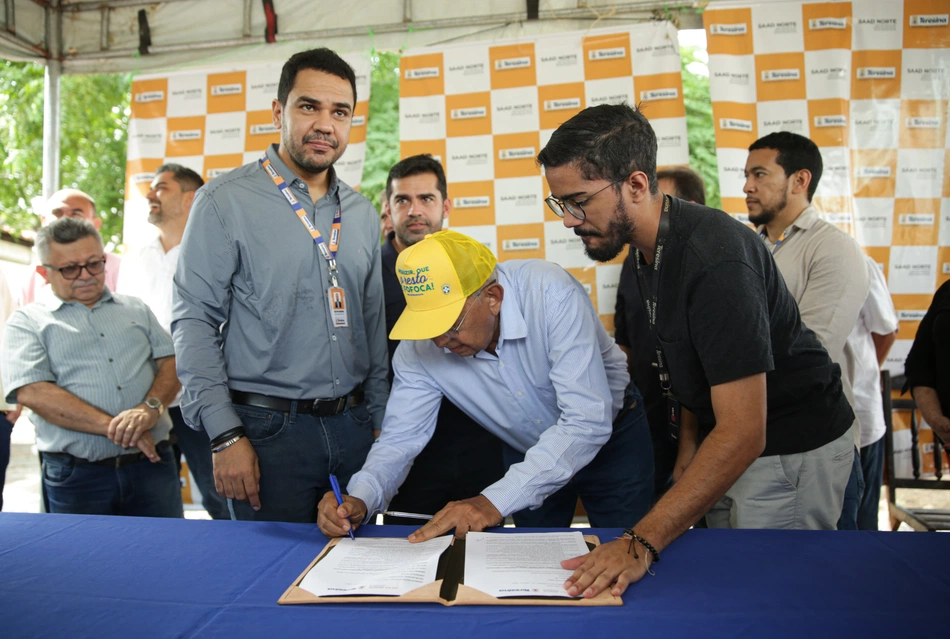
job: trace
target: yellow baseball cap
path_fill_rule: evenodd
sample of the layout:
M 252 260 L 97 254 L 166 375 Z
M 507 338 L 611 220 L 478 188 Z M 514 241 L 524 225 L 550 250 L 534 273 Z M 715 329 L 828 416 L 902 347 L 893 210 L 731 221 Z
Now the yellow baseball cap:
M 488 248 L 474 239 L 456 231 L 446 230 L 431 234 L 401 252 L 396 263 L 396 275 L 408 304 L 388 336 L 394 340 L 423 340 L 438 337 L 450 329 L 458 318 L 467 298 L 487 282 L 498 261 Z

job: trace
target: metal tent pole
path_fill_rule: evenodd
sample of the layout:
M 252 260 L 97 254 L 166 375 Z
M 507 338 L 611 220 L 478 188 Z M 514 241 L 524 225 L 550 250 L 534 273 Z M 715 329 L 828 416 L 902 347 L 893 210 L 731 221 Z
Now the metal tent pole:
M 44 99 L 43 160 L 42 184 L 44 197 L 49 198 L 60 186 L 60 124 L 61 106 L 60 91 L 62 71 L 62 63 L 60 56 L 62 41 L 62 27 L 59 0 L 51 0 L 46 7 L 46 42 L 49 53 L 45 74 Z

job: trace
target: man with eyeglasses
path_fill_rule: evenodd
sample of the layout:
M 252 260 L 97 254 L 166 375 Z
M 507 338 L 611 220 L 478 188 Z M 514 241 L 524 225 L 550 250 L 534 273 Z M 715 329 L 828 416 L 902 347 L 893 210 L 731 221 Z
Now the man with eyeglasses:
M 699 444 L 679 479 L 634 528 L 633 539 L 603 544 L 590 554 L 564 562 L 561 566 L 575 571 L 566 584 L 569 595 L 592 597 L 608 587 L 617 596 L 646 573 L 662 551 L 724 497 L 725 515 L 706 522 L 715 527 L 836 529 L 854 449 L 849 431 L 854 415 L 842 391 L 841 373 L 815 335 L 803 322 L 770 252 L 754 232 L 722 212 L 661 194 L 656 179 L 657 138 L 643 114 L 627 105 L 604 105 L 585 109 L 558 128 L 538 157 L 552 191 L 547 203 L 584 242 L 588 256 L 601 262 L 615 258 L 627 243 L 635 250 L 635 267 L 651 330 L 645 336 L 657 350 L 658 378 L 666 393 L 671 420 Z M 697 423 L 679 423 L 680 405 L 696 416 Z
M 50 197 L 41 216 L 41 224 L 45 226 L 64 217 L 83 219 L 91 223 L 97 230 L 101 228 L 102 220 L 97 214 L 95 201 L 91 196 L 80 190 L 72 188 L 66 188 L 58 191 Z M 34 270 L 20 292 L 19 306 L 23 306 L 32 302 L 36 299 L 38 292 L 48 285 L 44 277 Z M 121 258 L 117 255 L 108 252 L 104 254 L 106 259 L 105 276 L 105 282 L 111 291 L 117 291 L 117 282 L 120 272 Z
M 408 475 L 389 505 L 389 510 L 410 513 L 432 515 L 449 502 L 470 497 L 501 478 L 504 473 L 501 440 L 480 426 L 448 399 L 442 398 L 433 437 L 415 459 Z M 451 210 L 445 175 L 441 164 L 430 155 L 418 155 L 404 158 L 390 169 L 384 194 L 393 229 L 386 235 L 381 251 L 387 332 L 391 331 L 406 307 L 406 300 L 396 272 L 396 262 L 401 252 L 441 229 Z M 385 515 L 384 524 L 417 525 L 417 520 Z M 388 342 L 391 361 L 400 342 L 391 338 Z M 393 373 L 391 365 L 388 379 L 392 382 Z
M 318 524 L 326 536 L 341 536 L 387 506 L 432 433 L 443 396 L 504 442 L 505 476 L 474 496 L 449 503 L 408 539 L 416 543 L 454 530 L 458 537 L 499 524 L 510 514 L 519 527 L 569 527 L 579 496 L 594 527 L 622 528 L 637 520 L 649 509 L 653 488 L 652 450 L 640 393 L 629 381 L 624 355 L 603 328 L 584 288 L 560 266 L 539 259 L 499 263 L 484 245 L 455 231 L 439 231 L 401 252 L 395 269 L 408 305 L 389 336 L 402 340 L 393 359 L 395 377 L 380 439 L 374 444 L 361 471 L 352 477 L 342 507 L 329 492 L 320 503 Z
M 37 270 L 50 284 L 37 301 L 14 312 L 7 324 L 2 355 L 2 377 L 8 403 L 20 403 L 31 409 L 50 512 L 59 513 L 168 517 L 183 516 L 177 468 L 168 438 L 172 424 L 164 408 L 181 388 L 175 373 L 175 359 L 171 338 L 145 304 L 138 298 L 112 293 L 105 285 L 106 261 L 99 232 L 88 221 L 66 217 L 40 229 L 35 244 L 41 263 Z

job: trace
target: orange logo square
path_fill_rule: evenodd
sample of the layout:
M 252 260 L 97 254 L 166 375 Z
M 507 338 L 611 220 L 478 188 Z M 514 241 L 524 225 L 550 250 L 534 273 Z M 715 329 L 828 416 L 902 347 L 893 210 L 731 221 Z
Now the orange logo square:
M 168 89 L 166 78 L 147 80 L 140 80 L 132 82 L 130 107 L 132 118 L 153 118 L 164 117 L 167 111 Z
M 489 48 L 489 53 L 491 80 L 491 89 L 500 89 L 531 86 L 536 84 L 535 48 L 533 42 L 523 43 Z
M 434 53 L 432 54 L 405 56 L 400 59 L 400 80 L 399 85 L 400 97 L 421 97 L 433 95 L 440 95 L 444 93 L 444 70 L 442 53 Z
M 208 75 L 207 113 L 223 113 L 245 111 L 246 107 L 246 71 Z

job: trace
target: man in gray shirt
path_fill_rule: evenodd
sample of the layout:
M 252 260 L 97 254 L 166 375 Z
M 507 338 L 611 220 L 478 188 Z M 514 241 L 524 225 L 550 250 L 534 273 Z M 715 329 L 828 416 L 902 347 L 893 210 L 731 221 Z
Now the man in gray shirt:
M 233 518 L 315 523 L 317 502 L 330 487 L 328 476 L 334 472 L 343 486 L 361 466 L 380 426 L 388 395 L 388 361 L 380 255 L 379 219 L 371 203 L 338 179 L 333 166 L 346 149 L 356 98 L 355 72 L 331 50 L 318 49 L 295 54 L 284 66 L 273 107 L 273 124 L 281 130 L 281 144 L 272 146 L 261 159 L 209 182 L 198 191 L 184 236 L 174 284 L 173 332 L 183 390 L 181 406 L 186 423 L 205 429 L 211 440 L 216 489 L 228 498 Z
M 2 373 L 7 402 L 30 407 L 43 467 L 43 479 L 51 512 L 141 516 L 182 517 L 182 505 L 178 473 L 168 437 L 172 425 L 164 408 L 181 388 L 175 373 L 175 359 L 170 337 L 144 303 L 137 298 L 111 293 L 105 285 L 105 256 L 100 235 L 89 221 L 66 217 L 42 228 L 37 235 L 38 271 L 51 285 L 40 292 L 38 300 L 14 312 L 7 325 L 3 347 Z
M 852 345 L 847 341 L 867 297 L 870 285 L 864 254 L 854 238 L 822 218 L 812 199 L 822 176 L 823 162 L 818 146 L 806 137 L 785 130 L 764 136 L 750 146 L 745 171 L 746 181 L 744 187 L 749 217 L 772 254 L 789 291 L 796 300 L 803 323 L 815 333 L 833 361 L 840 365 L 843 390 L 851 406 L 855 405 L 852 387 Z M 857 510 L 864 490 L 864 482 L 858 450 L 855 448 L 839 529 L 856 529 Z M 707 519 L 727 516 L 726 503 L 719 502 Z M 852 429 L 856 444 L 860 441 L 860 427 Z

